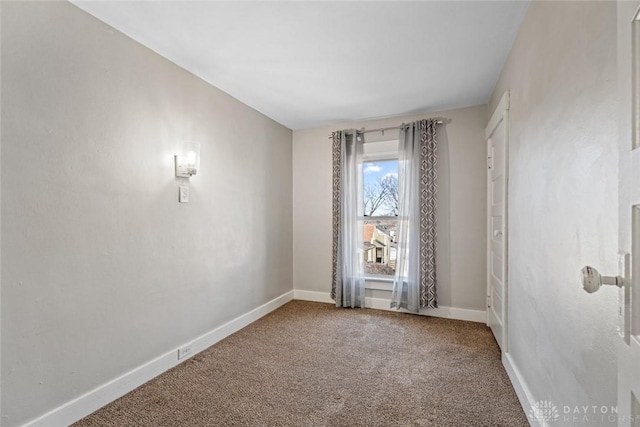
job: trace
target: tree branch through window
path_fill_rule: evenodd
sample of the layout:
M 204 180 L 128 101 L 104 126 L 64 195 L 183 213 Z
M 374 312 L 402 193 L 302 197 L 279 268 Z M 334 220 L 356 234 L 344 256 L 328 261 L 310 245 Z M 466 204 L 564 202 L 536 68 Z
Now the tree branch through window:
M 371 181 L 366 183 L 364 189 L 364 212 L 365 216 L 373 216 L 377 213 L 380 216 L 398 216 L 398 180 L 396 175 L 390 174 L 381 177 L 376 181 Z

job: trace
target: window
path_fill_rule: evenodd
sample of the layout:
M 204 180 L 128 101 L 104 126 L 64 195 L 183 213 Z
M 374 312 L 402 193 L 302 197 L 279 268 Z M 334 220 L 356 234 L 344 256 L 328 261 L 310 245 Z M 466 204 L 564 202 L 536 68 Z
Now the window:
M 375 156 L 367 156 L 362 168 L 363 178 L 363 190 L 364 215 L 361 219 L 363 226 L 364 272 L 367 277 L 380 276 L 392 277 L 395 273 L 395 268 L 397 249 L 396 239 L 398 207 L 398 165 L 397 152 L 379 153 Z M 373 157 L 378 160 L 369 160 Z

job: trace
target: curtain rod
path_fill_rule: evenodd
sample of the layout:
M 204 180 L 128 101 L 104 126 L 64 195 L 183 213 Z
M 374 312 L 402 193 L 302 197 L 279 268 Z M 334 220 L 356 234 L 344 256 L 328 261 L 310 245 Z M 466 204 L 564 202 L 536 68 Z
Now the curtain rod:
M 403 125 L 392 127 L 380 128 L 368 130 L 364 130 L 364 128 L 362 128 L 361 133 L 365 133 L 380 132 L 384 135 L 384 131 L 390 130 L 401 129 L 409 126 L 409 124 L 403 124 Z M 442 124 L 445 122 L 441 119 L 436 119 L 436 124 Z M 328 139 L 332 139 L 332 135 L 329 135 Z

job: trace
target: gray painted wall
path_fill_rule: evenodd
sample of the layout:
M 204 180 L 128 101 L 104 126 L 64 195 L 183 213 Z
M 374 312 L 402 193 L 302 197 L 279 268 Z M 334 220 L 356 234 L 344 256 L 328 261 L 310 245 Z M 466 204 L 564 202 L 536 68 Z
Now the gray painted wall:
M 292 289 L 292 132 L 209 85 L 66 2 L 2 2 L 2 44 L 1 263 L 2 405 L 3 425 L 15 426 L 46 412 Z M 173 176 L 173 156 L 185 140 L 202 143 L 201 173 L 191 179 L 191 203 L 177 204 L 178 182 Z
M 617 290 L 611 287 L 603 288 L 596 294 L 588 295 L 582 289 L 579 271 L 586 264 L 595 266 L 604 273 L 613 274 L 617 271 L 616 257 L 618 246 L 618 183 L 616 69 L 616 2 L 535 2 L 531 4 L 490 103 L 489 114 L 493 111 L 504 91 L 511 90 L 510 128 L 509 245 L 509 342 L 510 356 L 536 400 L 552 400 L 558 407 L 580 405 L 613 405 L 616 398 L 616 354 Z
M 486 168 L 484 131 L 487 121 L 486 105 L 467 108 L 410 116 L 335 125 L 303 130 L 295 130 L 293 134 L 294 184 L 294 283 L 295 289 L 329 293 L 330 289 L 331 268 L 332 202 L 332 166 L 330 132 L 341 129 L 364 127 L 368 129 L 396 126 L 402 123 L 427 117 L 446 117 L 449 123 L 438 127 L 438 208 L 437 213 L 438 247 L 437 260 L 439 305 L 443 306 L 484 311 L 486 298 Z M 389 131 L 384 135 L 377 133 L 366 134 L 367 142 L 398 139 L 398 131 Z M 390 292 L 383 291 L 375 292 L 367 291 L 367 296 L 390 299 Z

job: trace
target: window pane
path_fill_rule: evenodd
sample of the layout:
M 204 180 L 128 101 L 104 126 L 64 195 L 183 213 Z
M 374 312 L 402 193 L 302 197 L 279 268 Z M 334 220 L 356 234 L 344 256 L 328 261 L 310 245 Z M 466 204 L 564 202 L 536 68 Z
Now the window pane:
M 364 211 L 365 216 L 398 216 L 398 160 L 388 160 L 384 161 L 364 162 L 363 167 L 363 189 Z
M 363 226 L 364 254 L 364 270 L 366 275 L 382 275 L 393 276 L 395 273 L 395 269 L 397 254 L 396 233 L 397 229 L 397 220 L 365 220 Z

